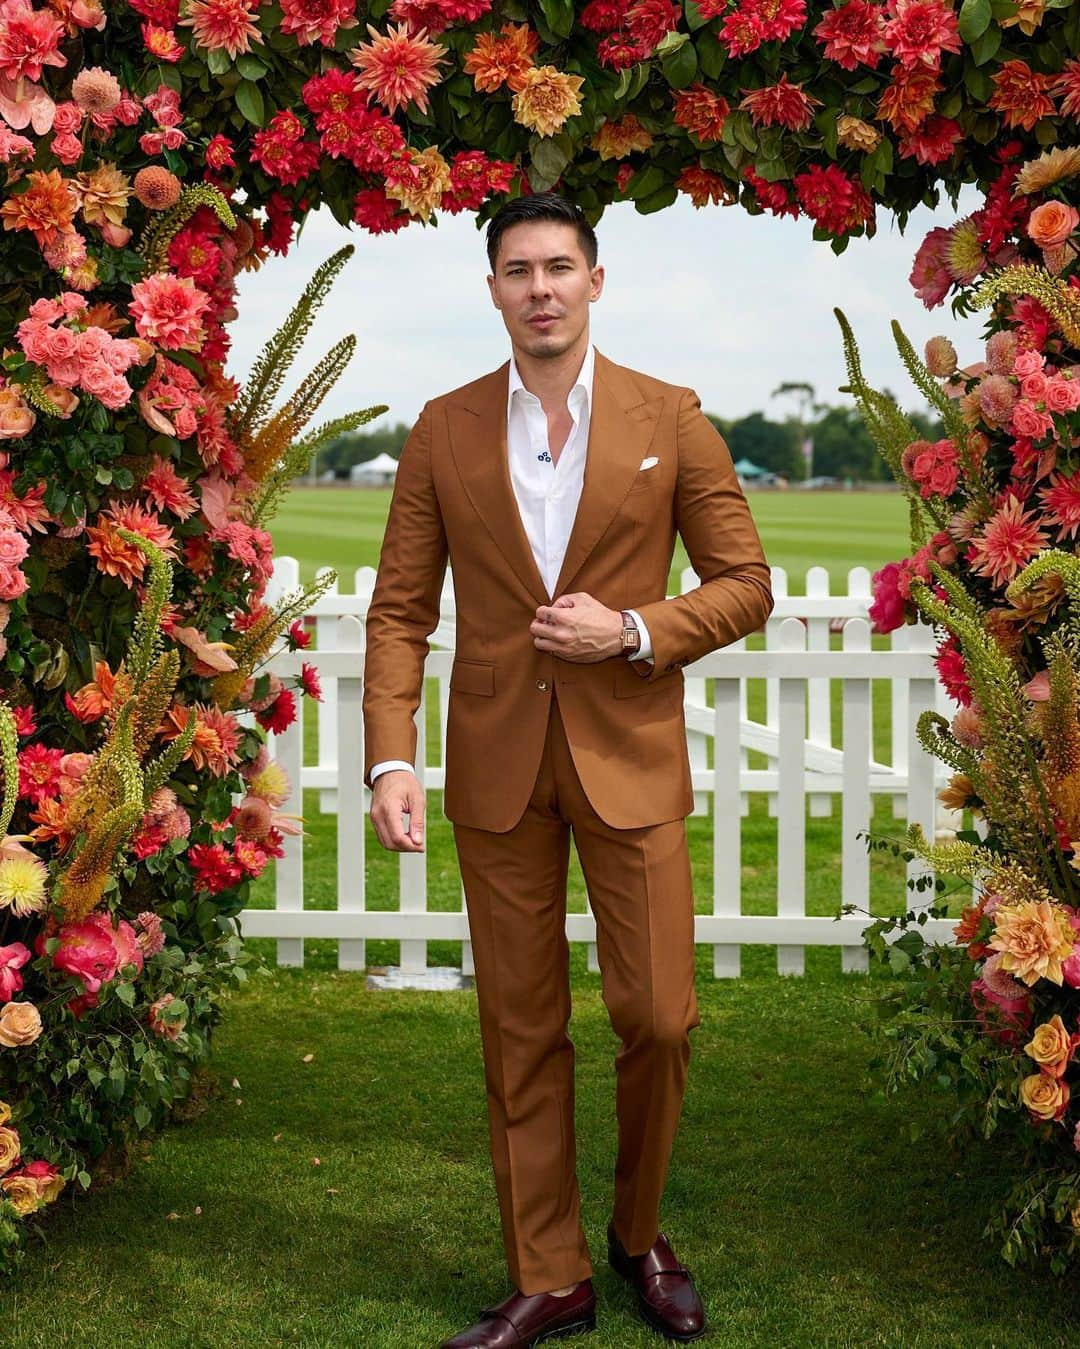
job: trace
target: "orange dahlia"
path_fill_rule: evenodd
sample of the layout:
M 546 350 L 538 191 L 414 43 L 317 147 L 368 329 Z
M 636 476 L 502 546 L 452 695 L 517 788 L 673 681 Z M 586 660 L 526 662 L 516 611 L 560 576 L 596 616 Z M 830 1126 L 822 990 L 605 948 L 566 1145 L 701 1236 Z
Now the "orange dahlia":
M 405 25 L 401 24 L 384 35 L 368 24 L 367 29 L 372 38 L 371 43 L 361 43 L 349 54 L 351 62 L 361 71 L 356 84 L 373 91 L 377 100 L 391 113 L 413 101 L 422 112 L 428 112 L 427 90 L 443 78 L 438 66 L 445 57 L 445 48 L 427 39 L 422 28 L 414 36 L 409 34 Z
M 581 110 L 582 102 L 580 90 L 584 82 L 584 77 L 561 72 L 551 65 L 530 68 L 526 73 L 521 89 L 512 97 L 512 111 L 514 120 L 543 136 L 551 136 L 560 129 L 569 117 L 575 115 Z
M 632 113 L 627 113 L 616 122 L 607 121 L 592 137 L 590 143 L 592 147 L 598 151 L 601 160 L 625 158 L 631 152 L 648 150 L 654 143 L 654 136 L 642 126 L 638 118 Z
M 899 67 L 895 69 L 892 81 L 883 92 L 877 105 L 878 118 L 888 122 L 896 132 L 914 132 L 934 110 L 934 98 L 941 88 L 940 73 L 936 70 L 920 66 L 910 69 Z
M 731 108 L 726 99 L 715 93 L 702 83 L 694 83 L 685 89 L 673 91 L 675 124 L 684 127 L 703 145 L 720 139 L 725 121 Z
M 119 577 L 125 585 L 131 587 L 136 580 L 141 580 L 146 566 L 144 554 L 134 546 L 125 541 L 117 531 L 121 527 L 145 537 L 169 556 L 177 556 L 177 546 L 171 529 L 160 521 L 157 515 L 136 502 L 113 502 L 99 516 L 97 525 L 87 527 L 86 532 L 91 541 L 87 546 L 87 551 L 96 558 L 99 569 L 106 574 Z
M 28 230 L 33 233 L 39 247 L 56 244 L 63 235 L 72 231 L 78 199 L 71 189 L 71 183 L 56 169 L 46 171 L 36 170 L 27 175 L 27 188 L 17 195 L 10 195 L 0 207 L 0 213 L 5 229 Z
M 697 210 L 710 202 L 730 206 L 737 198 L 725 180 L 718 174 L 701 167 L 690 166 L 684 169 L 676 181 L 676 188 L 690 196 L 693 205 Z
M 1047 92 L 1054 86 L 1056 77 L 1035 72 L 1022 60 L 1005 61 L 992 77 L 996 91 L 987 103 L 989 107 L 1001 113 L 1006 126 L 1031 130 L 1041 118 L 1054 115 L 1055 107 Z
M 180 181 L 170 170 L 158 165 L 151 165 L 141 169 L 136 173 L 133 183 L 134 192 L 138 201 L 148 209 L 158 211 L 169 209 L 179 200 L 182 188 Z
M 128 178 L 116 168 L 115 163 L 103 163 L 91 171 L 77 173 L 71 184 L 71 189 L 78 199 L 84 220 L 91 225 L 122 224 L 131 190 Z
M 539 35 L 526 24 L 505 23 L 498 34 L 490 33 L 478 33 L 475 45 L 465 56 L 463 66 L 464 72 L 472 75 L 476 89 L 485 92 L 494 92 L 505 83 L 512 91 L 517 92 L 523 87 L 525 74 L 534 65 L 533 58 L 539 46 Z

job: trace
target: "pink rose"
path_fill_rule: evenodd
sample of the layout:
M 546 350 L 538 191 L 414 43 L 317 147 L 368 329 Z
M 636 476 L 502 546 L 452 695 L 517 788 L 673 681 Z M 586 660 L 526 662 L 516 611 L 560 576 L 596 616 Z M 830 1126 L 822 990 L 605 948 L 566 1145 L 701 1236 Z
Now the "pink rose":
M 0 527 L 0 564 L 14 566 L 21 562 L 27 555 L 29 547 L 28 542 L 24 536 L 15 530 Z
M 1018 377 L 1023 378 L 1044 368 L 1045 359 L 1040 352 L 1032 350 L 1025 350 L 1016 355 L 1013 365 L 1013 373 Z
M 51 324 L 64 315 L 65 311 L 61 300 L 48 297 L 41 297 L 31 304 L 28 311 L 29 319 L 42 324 Z
M 1015 435 L 1036 439 L 1040 438 L 1053 428 L 1052 417 L 1047 413 L 1041 412 L 1029 403 L 1020 402 L 1013 408 L 1011 426 Z
M 174 417 L 177 439 L 185 439 L 195 434 L 197 427 L 197 419 L 190 407 L 184 406 L 176 410 Z
M 933 469 L 937 461 L 936 452 L 931 447 L 915 456 L 911 476 L 918 481 L 927 477 Z
M 81 374 L 81 385 L 87 392 L 97 396 L 99 391 L 107 389 L 116 375 L 107 363 L 99 359 L 94 359 L 83 366 Z
M 1066 413 L 1074 411 L 1080 406 L 1080 388 L 1075 381 L 1056 378 L 1049 381 L 1045 395 L 1046 409 L 1052 413 Z
M 931 491 L 942 496 L 948 496 L 955 490 L 958 479 L 958 472 L 955 464 L 939 463 L 934 469 L 928 480 L 928 485 Z
M 867 612 L 875 633 L 886 633 L 892 631 L 903 625 L 905 619 L 906 597 L 908 587 L 905 565 L 899 561 L 887 564 L 872 575 L 872 587 L 874 598 Z
M 112 377 L 108 384 L 96 395 L 101 403 L 112 411 L 125 406 L 130 401 L 132 390 L 123 377 L 118 375 Z
M 84 148 L 79 137 L 71 133 L 63 133 L 55 135 L 50 145 L 50 150 L 61 162 L 67 166 L 73 165 L 81 158 Z
M 93 324 L 77 335 L 77 353 L 80 360 L 89 363 L 102 356 L 111 345 L 111 338 L 105 330 Z
M 112 981 L 121 967 L 133 963 L 140 972 L 143 967 L 143 956 L 132 925 L 123 919 L 114 930 L 109 913 L 98 911 L 84 919 L 62 925 L 57 934 L 61 943 L 52 958 L 56 968 L 81 980 L 87 994 L 96 994 L 104 983 Z M 34 947 L 39 955 L 45 953 L 44 936 L 40 932 Z
M 1033 401 L 1039 401 L 1045 397 L 1049 382 L 1044 372 L 1040 370 L 1024 377 L 1021 383 L 1021 391 L 1024 397 Z
M 31 951 L 22 942 L 15 942 L 5 946 L 0 946 L 0 1001 L 5 1002 L 11 1001 L 14 994 L 23 988 L 23 977 L 19 971 L 31 958 Z
M 114 224 L 110 221 L 107 221 L 100 226 L 103 240 L 110 246 L 116 248 L 124 248 L 132 236 L 132 230 L 128 227 Z
M 48 334 L 52 331 L 44 321 L 31 317 L 20 323 L 17 329 L 17 336 L 20 344 L 28 359 L 35 363 L 44 365 L 48 359 Z
M 50 362 L 56 362 L 60 363 L 70 360 L 78 354 L 78 335 L 69 327 L 62 325 L 49 330 L 47 345 Z
M 13 600 L 19 598 L 28 589 L 28 583 L 25 576 L 18 567 L 11 567 L 0 564 L 0 600 Z

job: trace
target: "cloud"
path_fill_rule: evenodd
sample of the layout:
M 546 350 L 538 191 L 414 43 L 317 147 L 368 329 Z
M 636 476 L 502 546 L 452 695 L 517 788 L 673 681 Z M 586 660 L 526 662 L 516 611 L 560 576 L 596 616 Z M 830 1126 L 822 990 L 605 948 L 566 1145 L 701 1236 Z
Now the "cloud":
M 737 208 L 693 208 L 684 195 L 669 209 L 641 217 L 628 202 L 609 206 L 597 228 L 605 291 L 590 313 L 594 345 L 617 362 L 696 390 L 706 410 L 728 418 L 772 407 L 771 392 L 783 381 L 809 381 L 822 401 L 841 402 L 845 371 L 833 305 L 845 311 L 855 329 L 869 380 L 891 388 L 911 407 L 921 401 L 908 384 L 891 338 L 890 319 L 897 318 L 918 349 L 936 332 L 952 337 L 964 361 L 977 359 L 978 321 L 955 322 L 947 306 L 928 313 L 906 281 L 915 251 L 930 227 L 950 223 L 979 204 L 973 189 L 966 189 L 958 205 L 913 211 L 903 235 L 884 212 L 874 239 L 855 239 L 840 257 L 811 237 L 808 222 L 749 216 Z M 242 274 L 228 370 L 242 381 L 270 332 L 282 321 L 318 265 L 347 241 L 357 247 L 320 311 L 284 388 L 290 391 L 339 337 L 355 332 L 358 351 L 320 411 L 319 420 L 371 405 L 388 404 L 390 410 L 370 426 L 413 421 L 425 401 L 499 366 L 509 355 L 509 338 L 488 293 L 484 234 L 468 215 L 441 216 L 437 226 L 413 225 L 395 235 L 372 236 L 358 228 L 346 231 L 325 211 L 310 215 L 287 258 L 270 257 L 258 272 Z

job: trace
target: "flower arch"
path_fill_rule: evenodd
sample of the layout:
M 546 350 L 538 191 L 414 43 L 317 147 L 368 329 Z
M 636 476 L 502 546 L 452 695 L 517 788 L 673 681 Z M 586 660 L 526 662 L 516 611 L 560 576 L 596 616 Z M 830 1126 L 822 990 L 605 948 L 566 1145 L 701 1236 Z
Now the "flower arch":
M 340 341 L 278 407 L 283 378 L 351 245 L 324 262 L 242 387 L 226 372 L 237 275 L 288 251 L 307 213 L 320 207 L 362 232 L 394 232 L 466 210 L 483 222 L 507 195 L 559 188 L 595 220 L 617 199 L 653 213 L 678 198 L 800 217 L 838 251 L 853 234 L 872 233 L 879 208 L 899 215 L 972 182 L 987 190 L 987 209 L 924 253 L 916 281 L 930 303 L 992 258 L 1002 263 L 1028 208 L 1015 194 L 1017 166 L 1074 137 L 1080 94 L 1080 8 L 1061 0 L 684 0 L 372 0 L 0 0 L 0 440 L 0 1239 L 7 1264 L 19 1258 L 24 1224 L 68 1187 L 87 1188 L 101 1154 L 165 1120 L 207 1049 L 224 988 L 243 976 L 248 958 L 230 921 L 295 822 L 280 812 L 290 787 L 262 735 L 290 724 L 297 696 L 320 696 L 313 669 L 290 688 L 259 670 L 274 646 L 304 647 L 308 591 L 268 606 L 269 518 L 319 441 L 385 411 L 379 406 L 306 429 L 353 352 L 353 339 Z M 952 462 L 940 453 L 925 472 L 940 489 Z

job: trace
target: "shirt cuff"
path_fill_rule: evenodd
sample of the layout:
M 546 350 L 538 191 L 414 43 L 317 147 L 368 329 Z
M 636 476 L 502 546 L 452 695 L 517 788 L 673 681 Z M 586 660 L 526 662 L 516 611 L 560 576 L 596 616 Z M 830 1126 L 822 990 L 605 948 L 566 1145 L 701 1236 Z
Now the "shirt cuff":
M 634 619 L 640 634 L 640 645 L 638 650 L 628 658 L 632 661 L 641 660 L 651 660 L 653 652 L 650 634 L 647 627 L 636 610 L 628 609 L 627 611 Z
M 399 760 L 391 760 L 378 762 L 370 769 L 370 778 L 373 786 L 376 779 L 381 773 L 392 770 L 406 770 L 415 774 L 415 768 L 413 764 Z

